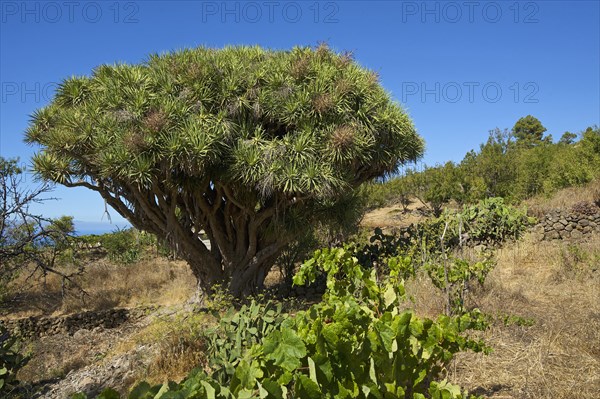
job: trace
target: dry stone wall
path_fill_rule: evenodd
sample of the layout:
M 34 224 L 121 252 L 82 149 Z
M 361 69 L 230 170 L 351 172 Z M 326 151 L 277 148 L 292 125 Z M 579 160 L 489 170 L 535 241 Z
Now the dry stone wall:
M 588 235 L 595 233 L 600 233 L 600 208 L 596 207 L 592 212 L 588 209 L 585 213 L 572 210 L 556 210 L 545 215 L 539 223 L 535 226 L 534 231 L 538 234 L 540 239 L 545 240 L 553 240 L 557 239 L 576 240 L 581 239 Z
M 151 308 L 139 308 L 131 309 L 120 308 L 100 311 L 90 311 L 59 317 L 48 317 L 34 316 L 25 318 L 10 320 L 0 320 L 0 324 L 4 325 L 11 333 L 24 338 L 35 338 L 63 333 L 72 335 L 77 331 L 83 329 L 91 330 L 97 327 L 110 328 L 114 328 L 119 326 L 127 321 L 139 319 L 147 315 Z

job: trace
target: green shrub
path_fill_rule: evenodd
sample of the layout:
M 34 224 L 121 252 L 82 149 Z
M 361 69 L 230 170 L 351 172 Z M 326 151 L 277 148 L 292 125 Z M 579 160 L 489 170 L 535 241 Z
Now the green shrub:
M 442 257 L 436 258 L 425 265 L 428 274 L 435 287 L 443 291 L 447 298 L 447 314 L 464 314 L 469 311 L 466 301 L 466 295 L 474 281 L 477 282 L 482 286 L 487 275 L 494 267 L 495 263 L 489 254 L 481 259 L 475 261 L 458 257 Z
M 371 184 L 363 188 L 362 193 L 367 209 L 371 209 L 402 202 L 402 198 L 417 197 L 429 205 L 435 216 L 441 215 L 444 206 L 453 200 L 460 204 L 474 203 L 489 197 L 503 197 L 507 203 L 515 203 L 539 194 L 548 195 L 562 188 L 584 185 L 600 176 L 600 129 L 596 127 L 589 127 L 580 134 L 581 139 L 577 142 L 572 139 L 554 144 L 547 138 L 533 142 L 516 142 L 512 133 L 508 130 L 495 129 L 491 131 L 488 140 L 480 146 L 478 151 L 473 150 L 468 152 L 458 165 L 450 162 L 432 167 L 427 166 L 420 172 L 410 170 L 403 176 L 392 179 L 384 183 Z
M 130 228 L 131 229 L 120 230 L 99 236 L 102 247 L 106 250 L 108 256 L 112 261 L 124 264 L 128 264 L 136 262 L 140 259 L 144 251 L 147 247 L 156 243 L 155 237 L 147 233 Z
M 464 224 L 465 230 L 469 235 L 470 240 L 480 243 L 486 243 L 499 244 L 508 239 L 519 239 L 528 227 L 536 221 L 532 218 L 527 217 L 526 209 L 520 209 L 506 204 L 503 198 L 490 198 L 481 201 L 475 205 L 465 207 L 462 211 L 459 216 Z
M 10 392 L 17 385 L 16 374 L 29 360 L 29 356 L 24 356 L 19 353 L 17 346 L 18 346 L 18 342 L 17 338 L 11 335 L 4 326 L 0 325 L 0 394 Z
M 500 319 L 503 325 L 507 327 L 514 325 L 521 327 L 530 327 L 535 324 L 535 320 L 531 318 L 525 318 L 521 316 L 515 315 L 510 315 L 501 315 Z

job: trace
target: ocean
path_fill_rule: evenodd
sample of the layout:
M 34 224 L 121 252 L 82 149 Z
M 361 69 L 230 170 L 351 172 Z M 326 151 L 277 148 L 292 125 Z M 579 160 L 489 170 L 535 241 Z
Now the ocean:
M 79 236 L 86 235 L 93 235 L 91 234 L 99 235 L 113 232 L 119 230 L 127 229 L 132 227 L 129 223 L 125 222 L 114 223 L 104 222 L 94 222 L 82 221 L 74 220 L 75 231 L 75 235 Z

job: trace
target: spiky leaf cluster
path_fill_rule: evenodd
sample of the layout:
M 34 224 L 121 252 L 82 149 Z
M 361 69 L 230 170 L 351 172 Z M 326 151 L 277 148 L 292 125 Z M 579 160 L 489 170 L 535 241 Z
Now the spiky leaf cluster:
M 196 182 L 207 179 L 245 188 L 263 198 L 279 193 L 301 197 L 335 198 L 344 190 L 383 173 L 394 171 L 399 163 L 420 157 L 423 146 L 409 118 L 379 85 L 375 74 L 359 66 L 348 55 L 340 55 L 323 46 L 316 49 L 296 48 L 290 51 L 276 51 L 253 47 L 229 47 L 222 50 L 199 48 L 152 56 L 144 63 L 137 65 L 103 65 L 94 70 L 91 76 L 72 77 L 62 82 L 52 103 L 35 113 L 26 137 L 27 142 L 41 144 L 43 148 L 34 158 L 35 169 L 44 177 L 60 183 L 82 181 L 108 180 L 126 190 L 128 186 L 147 187 L 155 180 L 168 181 L 184 190 L 194 189 Z

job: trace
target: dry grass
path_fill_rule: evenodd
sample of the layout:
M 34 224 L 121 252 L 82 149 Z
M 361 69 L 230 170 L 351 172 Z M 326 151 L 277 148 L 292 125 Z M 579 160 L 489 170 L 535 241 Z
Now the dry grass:
M 418 210 L 426 207 L 424 204 L 416 198 L 412 198 L 411 202 L 407 208 L 407 212 L 404 212 L 403 208 L 399 205 L 391 206 L 375 209 L 365 214 L 360 224 L 363 227 L 372 228 L 379 227 L 384 229 L 395 227 L 407 227 L 414 223 L 415 224 L 424 220 L 426 218 Z
M 212 316 L 202 313 L 198 314 L 182 312 L 180 307 L 174 307 L 170 314 L 157 317 L 147 326 L 133 334 L 127 339 L 119 343 L 109 354 L 112 357 L 125 353 L 131 352 L 136 348 L 144 347 L 149 349 L 143 351 L 147 358 L 144 363 L 148 365 L 146 370 L 140 371 L 137 377 L 138 381 L 144 380 L 154 384 L 163 383 L 170 380 L 178 381 L 186 377 L 191 369 L 198 367 L 208 367 L 205 354 L 206 344 L 204 333 L 207 328 L 214 324 L 215 320 Z
M 493 349 L 491 355 L 460 353 L 449 369 L 449 378 L 454 382 L 469 389 L 474 393 L 492 398 L 596 399 L 600 397 L 600 236 L 594 235 L 581 242 L 571 243 L 565 241 L 537 242 L 533 236 L 527 236 L 519 242 L 509 244 L 497 251 L 497 265 L 488 276 L 484 286 L 473 291 L 470 296 L 471 304 L 495 318 L 492 326 L 484 335 L 484 339 Z M 574 187 L 558 191 L 550 198 L 542 196 L 524 202 L 533 215 L 540 216 L 554 209 L 568 209 L 580 202 L 594 202 L 600 199 L 600 179 L 584 187 Z M 407 294 L 413 304 L 408 304 L 420 315 L 432 318 L 444 312 L 444 297 L 424 273 L 406 283 Z M 387 227 L 407 225 L 414 221 L 404 218 L 400 206 L 377 209 L 367 214 L 361 225 L 369 227 Z
M 415 278 L 405 282 L 406 295 L 408 302 L 406 303 L 406 307 L 412 309 L 420 316 L 434 319 L 439 315 L 444 313 L 446 301 L 442 292 L 435 287 L 430 279 L 425 272 L 419 272 Z
M 484 289 L 477 293 L 474 299 L 482 311 L 495 316 L 516 315 L 534 322 L 533 326 L 502 323 L 502 317 L 497 317 L 493 326 L 484 336 L 494 352 L 487 356 L 478 354 L 464 353 L 459 355 L 450 374 L 453 380 L 477 393 L 496 398 L 579 398 L 597 398 L 600 387 L 600 237 L 596 236 L 578 244 L 570 244 L 563 242 L 535 242 L 529 238 L 521 242 L 510 245 L 498 252 L 498 265 L 489 275 Z
M 64 297 L 61 290 L 61 280 L 58 276 L 50 274 L 45 280 L 25 279 L 25 274 L 13 283 L 13 290 L 19 292 L 8 305 L 8 317 L 15 318 L 38 315 L 50 315 L 55 316 L 88 310 L 98 310 L 119 307 L 132 307 L 150 305 L 158 305 L 167 306 L 183 302 L 191 296 L 195 289 L 195 279 L 186 263 L 181 261 L 170 261 L 163 258 L 152 257 L 129 265 L 118 265 L 102 259 L 88 265 L 82 275 L 76 277 L 76 281 L 88 295 L 82 296 L 76 288 L 68 291 Z
M 477 394 L 492 398 L 596 399 L 600 397 L 600 235 L 593 235 L 580 242 L 554 241 L 536 241 L 534 235 L 527 235 L 522 241 L 508 244 L 496 253 L 497 265 L 488 276 L 484 286 L 473 290 L 470 295 L 471 304 L 494 318 L 491 328 L 482 336 L 494 351 L 489 355 L 465 352 L 457 355 L 448 372 L 449 379 Z M 594 202 L 600 199 L 600 179 L 587 186 L 560 190 L 552 198 L 538 197 L 525 202 L 533 214 L 542 215 L 554 209 L 568 209 L 580 202 Z M 407 295 L 412 298 L 412 306 L 418 314 L 433 318 L 444 311 L 444 297 L 431 283 L 426 274 L 406 283 Z
M 530 214 L 539 217 L 547 213 L 552 210 L 559 209 L 569 209 L 578 202 L 589 202 L 593 203 L 600 199 L 600 179 L 597 179 L 583 187 L 571 187 L 560 190 L 550 196 L 543 195 L 534 197 L 523 202 L 527 207 Z
M 131 325 L 127 325 L 117 329 L 106 329 L 98 328 L 94 330 L 81 330 L 72 336 L 62 334 L 47 336 L 27 342 L 25 349 L 34 355 L 26 366 L 20 370 L 18 376 L 19 380 L 34 383 L 47 379 L 64 378 L 69 372 L 78 370 L 95 363 L 106 360 L 106 355 L 114 345 L 118 345 L 139 327 Z

